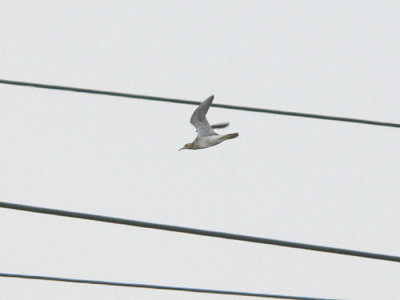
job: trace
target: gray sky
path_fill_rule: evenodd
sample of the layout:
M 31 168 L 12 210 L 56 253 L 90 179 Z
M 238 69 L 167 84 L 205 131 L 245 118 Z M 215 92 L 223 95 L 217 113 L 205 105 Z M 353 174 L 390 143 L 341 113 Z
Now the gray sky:
M 194 139 L 195 131 L 188 121 L 195 106 L 182 105 L 0 85 L 0 199 L 4 201 L 243 234 L 396 255 L 400 253 L 399 129 L 253 113 L 211 108 L 208 115 L 210 122 L 231 121 L 231 126 L 222 132 L 240 132 L 239 138 L 201 151 L 176 151 Z M 4 1 L 0 1 L 0 78 L 199 100 L 215 94 L 215 103 L 222 103 L 399 122 L 400 6 L 398 1 L 69 1 Z M 283 294 L 354 299 L 395 299 L 400 293 L 400 269 L 396 263 L 171 233 L 0 209 L 0 272 L 4 272 Z M 0 278 L 1 296 L 5 299 L 175 299 L 235 299 L 230 297 Z

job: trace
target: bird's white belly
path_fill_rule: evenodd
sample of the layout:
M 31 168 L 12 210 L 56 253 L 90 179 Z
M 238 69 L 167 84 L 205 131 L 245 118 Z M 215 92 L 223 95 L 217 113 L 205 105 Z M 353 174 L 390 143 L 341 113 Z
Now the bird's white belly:
M 205 148 L 219 144 L 221 141 L 221 136 L 219 135 L 211 135 L 213 136 L 197 137 L 194 143 L 197 149 L 200 149 Z

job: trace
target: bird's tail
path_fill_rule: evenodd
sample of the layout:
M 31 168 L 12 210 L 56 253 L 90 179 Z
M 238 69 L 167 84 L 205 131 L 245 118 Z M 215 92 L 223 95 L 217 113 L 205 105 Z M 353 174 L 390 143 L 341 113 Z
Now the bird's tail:
M 237 133 L 233 133 L 224 135 L 221 137 L 221 141 L 224 141 L 228 139 L 232 139 L 238 137 L 239 134 Z

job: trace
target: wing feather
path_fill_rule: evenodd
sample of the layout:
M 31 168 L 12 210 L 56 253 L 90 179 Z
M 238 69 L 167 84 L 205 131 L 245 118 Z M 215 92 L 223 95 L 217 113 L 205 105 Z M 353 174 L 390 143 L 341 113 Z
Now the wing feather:
M 196 129 L 199 137 L 214 135 L 216 135 L 216 134 L 210 125 L 207 119 L 206 120 L 206 115 L 211 105 L 214 98 L 214 96 L 212 95 L 202 102 L 195 111 L 194 111 L 190 120 L 190 122 Z
M 225 128 L 229 126 L 229 122 L 223 122 L 225 123 L 220 123 L 211 125 L 212 129 L 218 129 Z

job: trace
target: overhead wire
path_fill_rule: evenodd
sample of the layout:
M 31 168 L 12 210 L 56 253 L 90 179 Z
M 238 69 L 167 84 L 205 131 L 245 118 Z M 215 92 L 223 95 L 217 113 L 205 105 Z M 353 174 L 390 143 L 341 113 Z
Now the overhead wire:
M 199 105 L 200 101 L 187 100 L 171 98 L 133 94 L 109 91 L 91 89 L 74 87 L 55 85 L 18 81 L 6 80 L 0 79 L 0 83 L 3 84 L 39 88 L 57 90 L 104 95 L 140 99 L 145 100 L 158 101 L 183 104 L 195 105 Z M 400 128 L 400 123 L 395 123 L 378 121 L 362 119 L 342 117 L 333 116 L 316 114 L 286 111 L 261 108 L 214 103 L 212 106 L 220 108 L 245 111 L 291 116 L 336 121 L 373 125 L 378 126 L 393 127 Z
M 388 261 L 400 262 L 400 256 L 389 255 L 339 248 L 308 244 L 281 240 L 229 233 L 177 226 L 126 219 L 99 215 L 62 210 L 39 207 L 6 202 L 0 202 L 0 207 L 10 209 L 59 216 L 90 220 L 103 222 L 147 228 L 183 233 L 204 236 L 227 239 L 241 241 L 256 243 L 273 245 L 301 249 L 345 255 Z
M 238 296 L 257 297 L 264 298 L 287 299 L 310 300 L 321 300 L 323 299 L 328 300 L 330 299 L 324 298 L 303 297 L 299 296 L 292 296 L 276 294 L 257 293 L 225 290 L 207 289 L 184 287 L 170 286 L 134 283 L 117 282 L 109 281 L 92 280 L 58 277 L 48 276 L 28 275 L 24 274 L 4 273 L 0 273 L 0 277 L 24 279 L 42 280 L 51 281 L 72 283 L 87 284 L 101 285 L 114 286 L 124 287 L 139 288 L 174 291 L 183 292 L 187 292 L 209 294 L 232 295 Z

